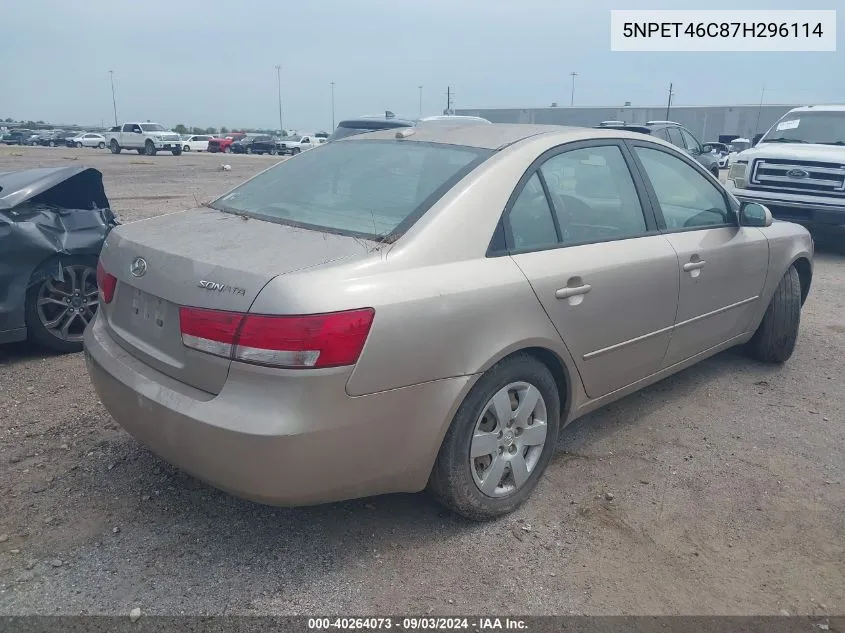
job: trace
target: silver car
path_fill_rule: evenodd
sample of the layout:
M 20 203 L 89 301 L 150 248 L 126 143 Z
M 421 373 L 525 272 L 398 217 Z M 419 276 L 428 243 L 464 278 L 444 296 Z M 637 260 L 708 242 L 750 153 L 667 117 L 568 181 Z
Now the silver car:
M 813 242 L 803 227 L 773 220 L 765 206 L 738 203 L 696 160 L 661 140 L 620 130 L 494 124 L 387 129 L 343 139 L 273 166 L 205 207 L 116 227 L 105 242 L 98 272 L 101 306 L 85 337 L 87 364 L 96 390 L 116 421 L 160 456 L 213 485 L 249 499 L 280 505 L 311 504 L 384 493 L 429 490 L 444 504 L 468 518 L 485 519 L 512 511 L 529 496 L 552 458 L 560 426 L 725 349 L 742 343 L 761 361 L 784 362 L 796 344 L 801 307 L 811 286 Z

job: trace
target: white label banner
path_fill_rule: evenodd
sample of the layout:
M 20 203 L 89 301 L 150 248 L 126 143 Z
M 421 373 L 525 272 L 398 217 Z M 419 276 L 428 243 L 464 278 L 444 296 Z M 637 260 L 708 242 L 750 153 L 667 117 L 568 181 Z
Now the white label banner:
M 836 52 L 836 10 L 611 10 L 611 51 L 635 51 L 672 52 L 687 51 L 710 52 Z

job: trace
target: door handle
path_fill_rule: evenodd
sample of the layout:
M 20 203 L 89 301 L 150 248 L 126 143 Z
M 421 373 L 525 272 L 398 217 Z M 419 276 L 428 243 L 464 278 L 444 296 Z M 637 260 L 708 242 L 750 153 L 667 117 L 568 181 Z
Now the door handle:
M 683 270 L 688 272 L 701 269 L 705 266 L 706 262 L 705 260 L 699 260 L 697 261 L 691 261 L 683 265 Z
M 576 296 L 583 295 L 591 291 L 591 285 L 587 284 L 583 284 L 582 286 L 570 287 L 569 286 L 556 290 L 555 294 L 556 298 L 561 300 Z

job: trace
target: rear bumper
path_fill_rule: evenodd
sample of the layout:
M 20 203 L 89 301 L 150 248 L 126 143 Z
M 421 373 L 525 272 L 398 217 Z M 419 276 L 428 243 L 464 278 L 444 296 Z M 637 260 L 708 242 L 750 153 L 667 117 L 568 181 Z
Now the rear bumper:
M 734 188 L 730 190 L 740 201 L 760 203 L 768 207 L 775 218 L 800 224 L 812 229 L 820 231 L 845 234 L 845 200 L 840 204 L 832 204 L 818 203 L 803 197 L 794 196 L 755 190 Z
M 474 377 L 469 376 L 431 382 L 359 397 L 349 397 L 344 390 L 350 368 L 303 372 L 271 370 L 233 362 L 224 389 L 215 397 L 165 376 L 131 356 L 111 336 L 104 322 L 98 317 L 85 335 L 86 362 L 94 387 L 113 418 L 133 436 L 163 458 L 208 483 L 241 497 L 274 505 L 305 505 L 394 492 L 415 492 L 424 488 L 445 431 Z

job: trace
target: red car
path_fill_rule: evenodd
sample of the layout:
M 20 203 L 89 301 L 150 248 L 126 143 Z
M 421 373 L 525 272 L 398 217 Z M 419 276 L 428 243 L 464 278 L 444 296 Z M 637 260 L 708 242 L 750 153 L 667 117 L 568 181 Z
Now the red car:
M 232 143 L 246 136 L 246 133 L 242 132 L 235 132 L 227 134 L 225 137 L 214 137 L 209 140 L 207 152 L 214 153 L 220 152 L 225 153 L 230 153 L 231 151 L 230 147 Z

